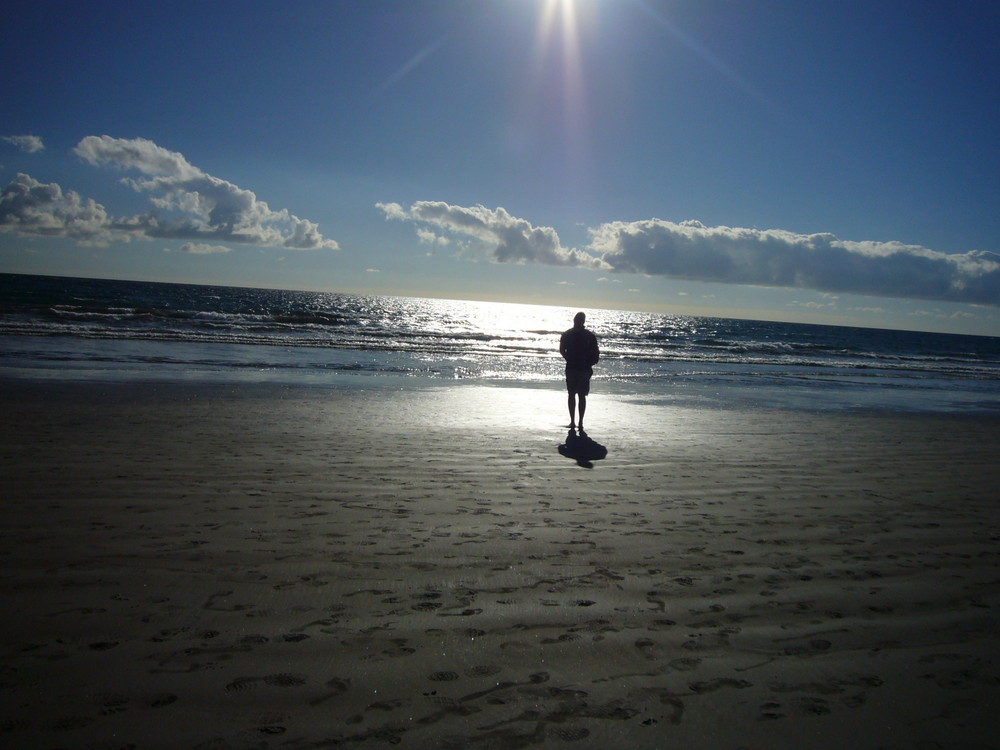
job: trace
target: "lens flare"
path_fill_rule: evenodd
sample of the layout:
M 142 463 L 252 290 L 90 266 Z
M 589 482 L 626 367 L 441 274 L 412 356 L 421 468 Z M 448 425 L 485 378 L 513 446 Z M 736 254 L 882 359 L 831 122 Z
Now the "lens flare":
M 579 122 L 585 111 L 583 72 L 580 44 L 580 25 L 577 3 L 573 0 L 544 0 L 539 21 L 535 57 L 536 72 L 540 74 L 547 70 L 556 61 L 558 66 L 558 83 L 561 87 L 561 98 L 569 120 Z
M 541 163 L 545 163 L 551 177 L 557 178 L 556 188 L 567 205 L 577 204 L 592 183 L 593 173 L 587 74 L 588 36 L 596 27 L 596 9 L 592 0 L 542 0 L 539 8 L 530 67 L 522 89 L 522 123 L 529 153 Z

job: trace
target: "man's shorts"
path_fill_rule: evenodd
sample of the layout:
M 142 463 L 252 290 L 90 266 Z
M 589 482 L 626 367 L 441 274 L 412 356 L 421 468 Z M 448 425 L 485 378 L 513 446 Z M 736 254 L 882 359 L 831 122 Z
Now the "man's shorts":
M 589 394 L 592 370 L 571 369 L 567 367 L 566 372 L 566 383 L 568 392 L 586 396 Z

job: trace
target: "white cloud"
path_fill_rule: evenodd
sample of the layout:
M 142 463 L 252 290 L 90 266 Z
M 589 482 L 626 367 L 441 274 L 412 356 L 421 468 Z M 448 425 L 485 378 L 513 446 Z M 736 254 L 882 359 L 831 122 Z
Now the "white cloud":
M 385 213 L 387 219 L 404 220 L 433 226 L 444 231 L 475 239 L 496 262 L 533 263 L 554 266 L 581 267 L 595 269 L 607 267 L 598 259 L 579 250 L 563 247 L 555 230 L 549 227 L 535 227 L 525 220 L 510 215 L 504 208 L 488 209 L 481 205 L 470 207 L 453 206 L 443 202 L 420 201 L 405 209 L 397 203 L 380 203 L 376 205 Z
M 73 151 L 90 164 L 137 170 L 151 179 L 126 178 L 124 182 L 138 191 L 150 193 L 155 210 L 138 216 L 113 219 L 104 207 L 91 199 L 82 199 L 75 191 L 64 191 L 57 183 L 42 183 L 26 174 L 20 174 L 0 192 L 0 231 L 15 231 L 27 235 L 68 237 L 82 243 L 104 245 L 114 242 L 128 242 L 133 238 L 188 239 L 186 253 L 222 252 L 220 242 L 237 243 L 293 249 L 337 249 L 337 243 L 322 236 L 315 222 L 298 218 L 285 210 L 275 211 L 249 191 L 203 172 L 189 163 L 181 154 L 163 149 L 147 139 L 129 140 L 90 136 L 82 140 Z
M 54 183 L 43 183 L 25 174 L 18 174 L 15 179 L 0 191 L 0 231 L 15 231 L 26 235 L 67 237 L 85 244 L 103 245 L 115 239 L 127 241 L 132 234 L 128 229 L 110 219 L 104 207 L 90 199 L 83 199 L 74 191 L 63 191 L 59 185 Z
M 33 135 L 17 135 L 13 136 L 4 136 L 2 140 L 15 146 L 21 150 L 28 153 L 35 153 L 45 149 L 42 139 Z
M 712 282 L 815 290 L 833 301 L 839 293 L 1000 305 L 1000 254 L 976 250 L 961 254 L 948 254 L 901 242 L 847 241 L 830 234 L 800 234 L 783 230 L 762 230 L 721 226 L 711 228 L 697 221 L 676 223 L 657 219 L 628 222 L 609 222 L 592 229 L 588 252 L 562 246 L 557 232 L 549 227 L 536 227 L 501 208 L 453 206 L 443 202 L 419 201 L 406 208 L 396 203 L 378 203 L 387 218 L 415 223 L 421 242 L 440 242 L 443 238 L 426 226 L 472 240 L 496 262 L 533 263 Z
M 859 307 L 850 307 L 846 309 L 850 312 L 858 312 L 876 314 L 881 314 L 886 312 L 885 308 L 879 307 L 873 307 L 861 306 Z
M 316 223 L 296 217 L 285 209 L 276 211 L 250 191 L 208 174 L 188 162 L 182 154 L 164 149 L 148 139 L 119 139 L 106 136 L 86 136 L 73 151 L 91 165 L 136 170 L 149 178 L 122 180 L 137 191 L 151 193 L 151 203 L 160 211 L 175 214 L 175 218 L 165 219 L 155 212 L 131 220 L 135 230 L 147 237 L 218 241 L 266 246 L 279 246 L 291 249 L 338 249 L 337 243 L 322 236 Z
M 232 249 L 226 246 L 209 244 L 186 242 L 180 248 L 182 252 L 194 254 L 214 254 L 231 252 Z
M 180 178 L 192 178 L 204 176 L 203 172 L 189 163 L 180 153 L 167 150 L 144 138 L 128 139 L 121 139 L 105 136 L 87 136 L 74 148 L 74 152 L 90 164 L 100 166 L 113 166 L 124 169 L 132 168 L 151 176 L 166 176 Z
M 421 228 L 417 228 L 417 236 L 422 244 L 442 245 L 445 246 L 451 243 L 450 242 L 449 238 L 437 235 L 434 231 Z
M 601 254 L 601 259 L 617 272 L 652 274 L 682 279 L 907 298 L 932 299 L 995 305 L 1000 304 L 1000 254 L 978 251 L 952 255 L 898 242 L 857 242 L 841 240 L 830 234 L 803 235 L 785 231 L 706 226 L 696 221 L 676 223 L 654 219 L 634 222 L 610 222 L 591 230 L 592 242 L 589 249 Z
M 795 300 L 787 304 L 788 307 L 798 307 L 819 310 L 836 308 L 836 304 L 832 302 L 824 303 L 813 301 L 802 302 L 802 301 Z

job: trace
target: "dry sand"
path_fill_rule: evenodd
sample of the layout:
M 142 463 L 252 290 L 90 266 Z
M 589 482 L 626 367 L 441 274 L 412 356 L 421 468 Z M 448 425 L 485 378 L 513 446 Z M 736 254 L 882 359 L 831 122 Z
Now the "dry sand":
M 998 516 L 1000 418 L 707 410 L 640 403 L 595 393 L 587 427 L 609 454 L 586 469 L 560 453 L 564 398 L 559 390 L 456 386 L 403 390 L 1 381 L 0 514 L 3 601 L 0 746 L 12 748 L 376 748 L 397 745 L 416 748 L 983 748 L 1000 746 L 1000 520 Z

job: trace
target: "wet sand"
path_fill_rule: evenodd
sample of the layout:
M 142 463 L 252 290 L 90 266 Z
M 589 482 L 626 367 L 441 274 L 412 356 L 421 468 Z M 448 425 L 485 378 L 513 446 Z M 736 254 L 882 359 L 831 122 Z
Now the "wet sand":
M 1000 737 L 1000 418 L 690 409 L 593 394 L 588 414 L 590 438 L 607 450 L 575 460 L 565 454 L 565 397 L 558 389 L 456 386 L 408 389 L 45 382 L 0 380 L 4 425 L 0 442 L 0 582 L 3 592 L 0 747 L 231 748 L 407 747 L 422 748 L 988 748 Z

